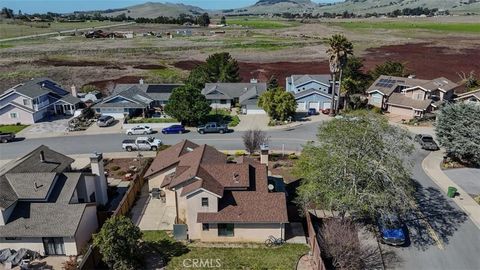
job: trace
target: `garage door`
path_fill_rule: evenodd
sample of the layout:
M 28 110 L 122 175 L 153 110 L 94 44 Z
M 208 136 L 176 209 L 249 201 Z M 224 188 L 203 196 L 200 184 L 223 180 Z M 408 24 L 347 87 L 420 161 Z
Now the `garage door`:
M 298 102 L 297 107 L 297 111 L 306 111 L 306 103 L 304 102 Z
M 320 107 L 320 106 L 319 102 L 310 102 L 309 105 L 309 109 L 313 109 L 312 108 L 316 110 L 317 111 L 319 111 Z
M 331 107 L 331 102 L 324 102 L 323 105 L 322 109 L 330 109 Z
M 257 114 L 257 115 L 260 114 L 266 114 L 266 112 L 262 109 L 256 106 L 252 105 L 247 105 L 246 112 L 246 114 L 250 115 Z

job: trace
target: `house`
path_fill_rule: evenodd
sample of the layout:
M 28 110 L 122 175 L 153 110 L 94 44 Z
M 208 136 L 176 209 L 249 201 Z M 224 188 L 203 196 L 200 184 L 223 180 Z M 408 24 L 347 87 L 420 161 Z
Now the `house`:
M 247 157 L 240 157 L 234 162 L 229 161 L 226 155 L 207 145 L 199 145 L 185 140 L 161 152 L 154 160 L 145 175 L 149 182 L 149 188 L 161 188 L 166 193 L 166 201 L 174 204 L 176 208 L 176 218 L 177 224 L 185 224 L 188 232 L 188 238 L 211 242 L 263 242 L 271 235 L 284 239 L 285 225 L 288 221 L 285 193 L 277 190 L 269 180 L 267 169 L 264 161 L 269 159 L 263 156 L 262 163 Z
M 90 157 L 91 165 L 91 173 L 77 172 L 72 171 L 71 166 L 74 160 L 47 147 L 42 145 L 23 157 L 9 163 L 0 169 L 0 250 L 6 248 L 18 250 L 24 248 L 37 252 L 43 255 L 78 255 L 91 238 L 92 234 L 98 230 L 97 211 L 97 205 L 104 205 L 108 203 L 107 184 L 104 172 L 102 154 L 95 154 Z
M 431 112 L 437 108 L 445 101 L 449 101 L 453 98 L 454 90 L 459 85 L 443 77 L 431 80 L 417 79 L 413 77 L 406 78 L 402 77 L 386 76 L 382 75 L 371 85 L 367 91 L 369 104 L 383 109 L 393 114 L 402 116 L 406 118 L 423 117 L 426 113 Z
M 332 83 L 331 76 L 326 74 L 320 75 L 292 75 L 286 78 L 286 90 L 294 95 L 297 102 L 297 112 L 304 112 L 309 110 L 307 109 L 313 108 L 319 111 L 325 109 L 330 109 L 332 106 L 331 102 L 332 100 Z
M 479 89 L 472 91 L 468 92 L 458 95 L 455 99 L 456 102 L 462 102 L 469 103 L 480 104 L 480 89 Z
M 0 123 L 5 124 L 14 124 L 18 123 L 27 124 L 32 124 L 52 115 L 73 115 L 76 109 L 80 108 L 82 101 L 71 94 L 53 81 L 47 78 L 36 78 L 13 87 L 0 94 Z
M 259 83 L 254 80 L 249 83 L 206 83 L 202 93 L 210 103 L 212 108 L 217 109 L 230 109 L 234 106 L 239 105 L 243 114 L 266 114 L 265 111 L 257 106 L 259 96 L 267 90 L 267 83 Z
M 98 113 L 106 115 L 110 115 L 116 118 L 122 118 L 126 115 L 132 116 L 145 115 L 147 112 L 156 108 L 162 108 L 168 101 L 174 89 L 183 85 L 184 84 L 144 84 L 142 79 L 139 84 L 118 84 L 110 97 L 104 99 L 93 107 L 96 111 Z

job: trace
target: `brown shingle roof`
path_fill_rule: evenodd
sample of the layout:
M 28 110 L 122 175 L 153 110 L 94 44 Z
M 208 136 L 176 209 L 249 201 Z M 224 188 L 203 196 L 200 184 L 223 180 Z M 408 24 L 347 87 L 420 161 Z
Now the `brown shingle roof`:
M 198 145 L 188 140 L 181 141 L 182 142 L 172 146 L 162 151 L 160 155 L 157 156 L 147 170 L 144 177 L 148 178 L 149 177 L 165 169 L 174 165 L 179 162 L 179 157 L 189 152 L 189 149 L 193 149 L 198 147 Z M 158 157 L 160 156 L 163 158 Z
M 399 93 L 392 93 L 392 94 L 389 98 L 387 104 L 395 106 L 405 107 L 413 109 L 424 110 L 425 110 L 432 104 L 432 100 L 428 99 L 424 100 L 416 100 L 405 96 Z

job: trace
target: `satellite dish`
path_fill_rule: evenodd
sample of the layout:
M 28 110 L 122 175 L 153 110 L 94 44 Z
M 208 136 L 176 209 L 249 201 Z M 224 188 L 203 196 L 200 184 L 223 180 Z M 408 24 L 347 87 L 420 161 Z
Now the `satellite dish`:
M 274 189 L 274 185 L 270 184 L 268 186 L 268 190 L 271 191 L 275 190 Z

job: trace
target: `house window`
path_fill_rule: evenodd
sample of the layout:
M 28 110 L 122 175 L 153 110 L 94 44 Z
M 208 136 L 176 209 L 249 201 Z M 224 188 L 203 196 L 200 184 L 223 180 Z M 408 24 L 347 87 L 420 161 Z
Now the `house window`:
M 209 224 L 207 223 L 203 223 L 202 226 L 202 230 L 205 231 L 209 231 Z
M 23 99 L 23 105 L 28 106 L 30 105 L 30 100 L 28 99 Z
M 19 116 L 18 115 L 16 112 L 12 112 L 11 114 L 10 112 L 10 118 L 15 119 Z
M 235 236 L 234 235 L 234 224 L 230 224 L 232 223 L 228 224 L 218 224 L 218 236 L 231 237 Z
M 209 198 L 203 197 L 201 199 L 201 203 L 202 207 L 207 207 L 209 206 L 208 199 Z
M 220 102 L 220 104 L 227 104 L 227 100 L 225 99 L 221 99 Z

